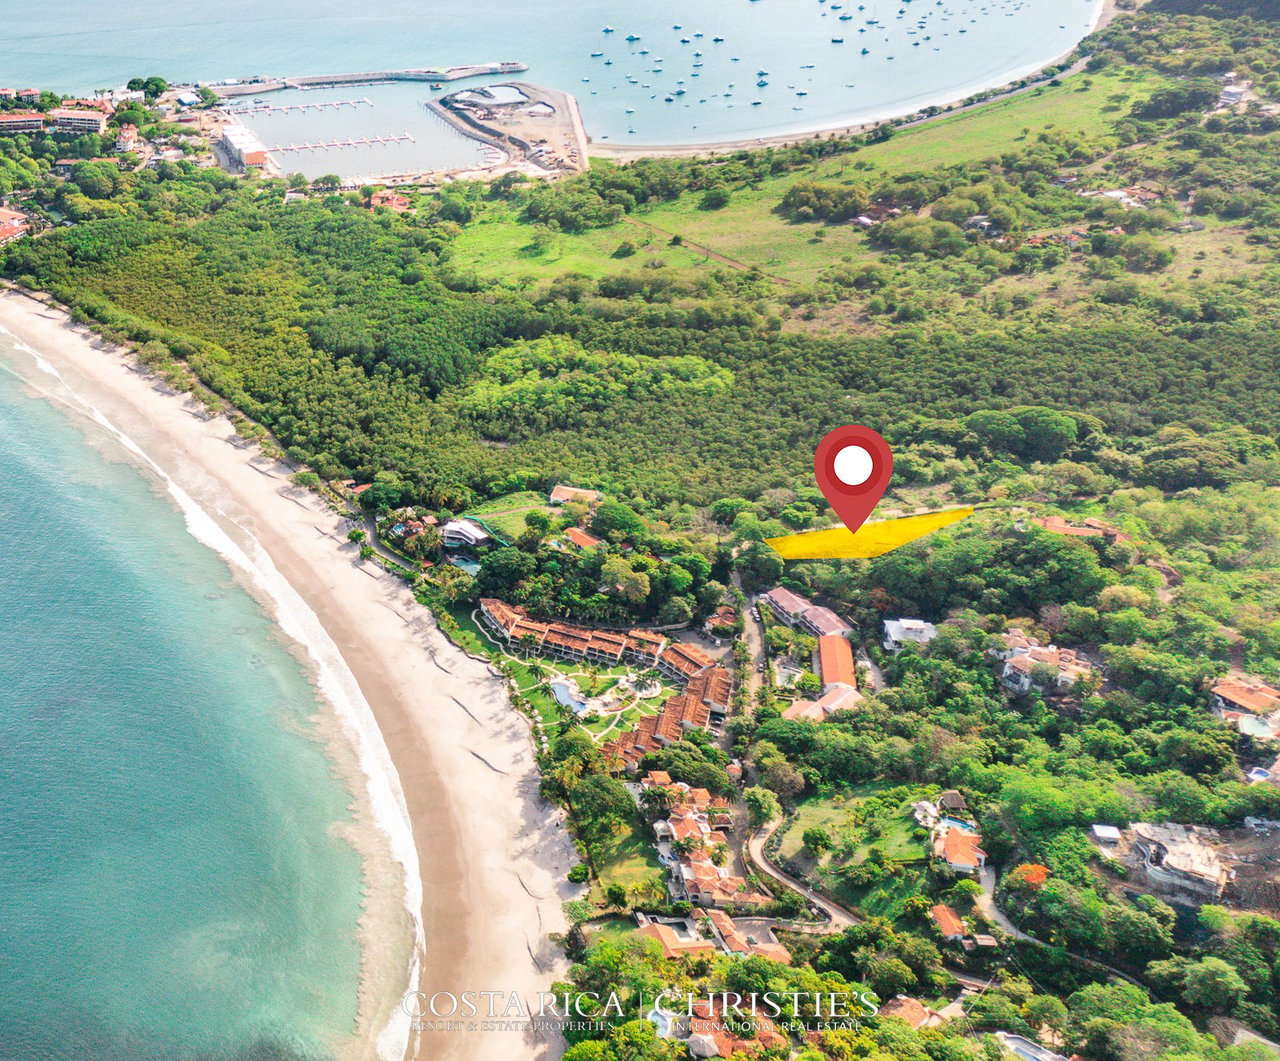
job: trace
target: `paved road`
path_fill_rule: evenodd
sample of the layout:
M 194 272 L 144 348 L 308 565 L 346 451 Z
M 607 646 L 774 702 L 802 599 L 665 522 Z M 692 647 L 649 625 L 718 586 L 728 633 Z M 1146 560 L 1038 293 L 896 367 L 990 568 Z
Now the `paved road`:
M 1041 942 L 1016 927 L 1012 922 L 994 903 L 994 892 L 996 884 L 996 874 L 994 868 L 988 865 L 979 869 L 979 881 L 984 891 L 975 900 L 976 904 L 990 920 L 994 921 L 1003 931 L 1021 940 L 1036 943 Z
M 408 567 L 413 570 L 414 565 L 385 546 L 378 538 L 374 517 L 370 514 L 364 513 L 364 524 L 366 531 L 366 540 L 361 545 L 370 545 L 379 555 L 402 568 Z
M 753 863 L 768 876 L 794 890 L 816 907 L 824 911 L 831 918 L 832 932 L 838 932 L 862 920 L 839 904 L 828 899 L 770 862 L 764 854 L 765 843 L 781 823 L 774 822 L 756 832 L 748 841 L 748 849 Z
M 751 655 L 747 680 L 749 699 L 749 711 L 753 707 L 755 695 L 761 686 L 763 679 L 758 667 L 767 660 L 763 631 L 763 624 L 752 617 L 750 602 L 744 611 L 744 637 Z M 736 570 L 731 577 L 732 583 L 739 591 L 743 591 L 741 576 Z

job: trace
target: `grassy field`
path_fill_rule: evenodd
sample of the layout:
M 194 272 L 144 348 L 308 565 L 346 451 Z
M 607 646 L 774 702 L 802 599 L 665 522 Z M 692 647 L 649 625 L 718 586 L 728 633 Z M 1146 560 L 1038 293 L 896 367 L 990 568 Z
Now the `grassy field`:
M 532 511 L 541 511 L 551 516 L 556 511 L 540 492 L 522 491 L 489 500 L 469 510 L 463 515 L 479 519 L 499 534 L 513 541 L 525 531 L 525 516 Z
M 613 884 L 621 884 L 631 896 L 634 888 L 647 885 L 655 890 L 662 887 L 664 871 L 657 858 L 657 853 L 650 836 L 631 830 L 625 830 L 617 835 L 604 851 L 598 867 L 600 876 L 598 881 L 593 882 L 591 898 L 597 902 L 603 902 L 604 889 Z
M 884 789 L 885 785 L 868 785 L 851 795 L 812 799 L 801 804 L 781 841 L 779 856 L 782 860 L 794 859 L 800 868 L 832 896 L 858 910 L 895 919 L 902 916 L 905 901 L 922 890 L 926 869 L 926 849 L 916 837 L 917 828 L 909 806 L 918 794 L 912 794 L 887 812 L 881 811 L 868 817 L 868 799 Z M 847 880 L 844 871 L 865 861 L 875 849 L 895 866 L 881 881 L 857 887 Z M 813 827 L 824 828 L 832 841 L 832 847 L 816 860 L 803 849 L 803 833 Z
M 726 207 L 712 211 L 700 209 L 696 195 L 686 195 L 613 226 L 574 235 L 558 234 L 541 254 L 533 247 L 534 229 L 520 222 L 501 204 L 492 204 L 480 220 L 469 225 L 453 246 L 454 265 L 519 286 L 569 272 L 597 276 L 660 264 L 666 268 L 726 267 L 687 245 L 696 244 L 743 265 L 756 267 L 784 281 L 811 281 L 833 262 L 845 257 L 862 258 L 869 256 L 865 235 L 853 225 L 793 224 L 773 211 L 790 185 L 798 179 L 851 181 L 978 160 L 1000 155 L 1041 130 L 1064 129 L 1092 136 L 1103 134 L 1119 112 L 1149 95 L 1159 81 L 1111 70 L 1068 78 L 1057 86 L 1044 85 L 1029 92 L 901 130 L 889 141 L 818 163 L 803 172 L 781 175 L 752 188 L 737 190 Z M 611 257 L 624 240 L 637 244 L 637 253 L 629 258 Z M 670 246 L 671 236 L 680 235 L 684 246 Z

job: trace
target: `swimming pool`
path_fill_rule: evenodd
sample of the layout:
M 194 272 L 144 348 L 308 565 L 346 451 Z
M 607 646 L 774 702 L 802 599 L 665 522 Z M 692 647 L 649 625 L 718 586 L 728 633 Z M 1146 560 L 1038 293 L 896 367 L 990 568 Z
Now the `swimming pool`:
M 565 681 L 553 681 L 549 683 L 553 695 L 559 704 L 563 706 L 570 706 L 576 714 L 581 714 L 587 707 L 586 701 L 576 694 L 570 684 Z

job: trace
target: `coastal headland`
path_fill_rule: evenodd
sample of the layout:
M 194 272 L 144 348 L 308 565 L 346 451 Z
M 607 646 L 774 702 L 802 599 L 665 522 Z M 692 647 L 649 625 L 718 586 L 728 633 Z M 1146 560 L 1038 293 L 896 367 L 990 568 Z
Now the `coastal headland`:
M 410 1057 L 433 1061 L 484 1061 L 503 1056 L 541 1057 L 559 1054 L 551 1032 L 418 1030 L 399 1008 L 403 992 L 498 991 L 533 998 L 563 972 L 565 959 L 547 936 L 566 929 L 560 904 L 578 891 L 564 876 L 576 858 L 559 810 L 543 801 L 527 721 L 511 708 L 503 683 L 488 667 L 450 644 L 401 582 L 358 557 L 357 547 L 346 541 L 344 521 L 315 495 L 293 485 L 287 468 L 246 445 L 226 417 L 210 417 L 194 401 L 163 386 L 139 368 L 127 352 L 103 343 L 54 305 L 11 291 L 0 294 L 0 325 L 37 354 L 79 400 L 134 442 L 152 466 L 173 480 L 251 556 L 263 554 L 322 625 L 369 705 L 403 793 L 422 879 L 397 890 L 420 898 L 423 950 L 416 957 L 417 983 L 407 973 L 371 975 L 404 942 L 362 929 L 366 973 L 357 1040 L 344 1057 L 397 1057 L 407 1029 Z M 270 612 L 278 605 L 249 586 Z

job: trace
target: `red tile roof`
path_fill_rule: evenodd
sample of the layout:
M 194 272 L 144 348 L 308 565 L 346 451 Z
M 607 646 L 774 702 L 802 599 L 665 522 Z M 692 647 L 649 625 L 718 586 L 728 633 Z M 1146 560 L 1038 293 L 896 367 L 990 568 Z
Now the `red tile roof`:
M 812 602 L 783 587 L 775 587 L 764 595 L 766 600 L 776 605 L 788 614 L 796 616 L 813 606 Z
M 965 931 L 964 924 L 958 915 L 950 906 L 943 904 L 936 904 L 930 908 L 930 916 L 944 936 L 963 935 Z
M 660 658 L 668 663 L 681 674 L 692 677 L 712 665 L 714 661 L 698 646 L 680 642 L 673 642 L 664 649 Z
M 1251 681 L 1235 677 L 1225 677 L 1217 682 L 1211 689 L 1214 694 L 1254 714 L 1267 715 L 1280 708 L 1280 691 L 1260 681 Z
M 691 939 L 682 939 L 669 924 L 652 922 L 639 929 L 640 934 L 657 940 L 661 947 L 664 957 L 669 959 L 692 953 L 714 953 L 716 949 L 715 944 L 710 940 L 699 937 Z
M 857 688 L 856 671 L 852 649 L 847 638 L 837 635 L 825 635 L 818 638 L 819 660 L 822 681 L 826 685 L 838 683 Z
M 574 545 L 581 549 L 591 549 L 605 544 L 603 540 L 578 527 L 570 527 L 564 532 L 566 538 Z
M 551 491 L 549 497 L 550 502 L 554 504 L 570 501 L 580 501 L 592 504 L 600 501 L 603 495 L 599 491 L 563 485 L 557 485 Z
M 956 828 L 949 828 L 942 838 L 938 852 L 950 865 L 977 868 L 985 856 L 985 852 L 980 848 L 981 839 L 980 835 Z

